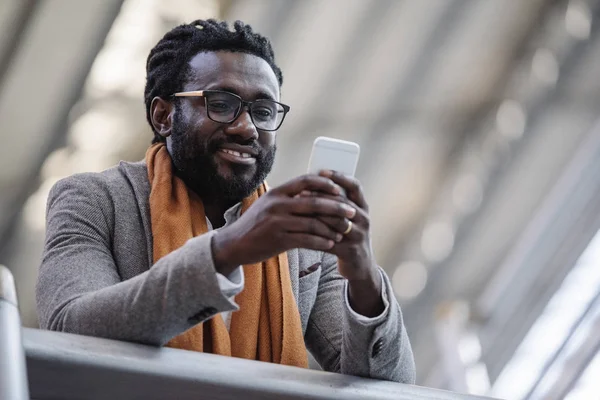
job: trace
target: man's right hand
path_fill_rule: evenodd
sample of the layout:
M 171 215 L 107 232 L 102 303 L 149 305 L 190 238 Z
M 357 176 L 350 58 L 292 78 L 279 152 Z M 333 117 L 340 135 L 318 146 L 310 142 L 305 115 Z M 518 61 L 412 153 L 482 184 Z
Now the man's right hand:
M 316 175 L 304 175 L 271 190 L 262 196 L 234 223 L 222 229 L 213 237 L 212 244 L 213 257 L 217 271 L 226 276 L 240 265 L 260 262 L 285 251 L 296 248 L 303 248 L 324 251 L 331 249 L 335 243 L 342 240 L 342 235 L 320 220 L 315 215 L 328 216 L 334 219 L 339 219 L 342 225 L 344 219 L 353 217 L 356 212 L 354 208 L 343 202 L 328 198 L 313 196 L 297 196 L 305 191 L 318 192 L 332 196 L 339 196 L 342 191 L 340 187 L 328 178 Z

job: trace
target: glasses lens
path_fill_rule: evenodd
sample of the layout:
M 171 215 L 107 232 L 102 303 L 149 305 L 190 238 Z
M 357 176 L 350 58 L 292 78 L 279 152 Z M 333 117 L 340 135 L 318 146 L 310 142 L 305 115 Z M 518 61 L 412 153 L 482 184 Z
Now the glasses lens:
M 251 111 L 253 120 L 257 128 L 263 130 L 276 130 L 280 125 L 285 115 L 285 111 L 281 104 L 270 100 L 258 100 L 253 103 Z
M 217 122 L 227 123 L 234 120 L 241 106 L 241 100 L 234 95 L 222 92 L 205 93 L 206 105 L 208 117 Z

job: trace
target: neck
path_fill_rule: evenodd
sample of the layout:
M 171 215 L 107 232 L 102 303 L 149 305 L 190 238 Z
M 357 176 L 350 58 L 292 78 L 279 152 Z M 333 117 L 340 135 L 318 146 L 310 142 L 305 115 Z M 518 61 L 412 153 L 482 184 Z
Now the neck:
M 211 196 L 203 196 L 202 200 L 204 207 L 205 213 L 208 218 L 211 222 L 214 230 L 221 227 L 225 224 L 225 220 L 224 215 L 227 210 L 238 202 L 234 200 L 224 200 L 220 198 L 216 198 Z
M 178 170 L 175 171 L 176 175 L 185 182 L 186 186 L 196 193 L 202 201 L 206 217 L 209 219 L 214 229 L 222 227 L 225 223 L 224 213 L 231 207 L 240 201 L 238 201 L 231 199 L 227 199 L 211 190 L 205 190 L 208 188 L 194 185 L 194 180 L 190 179 Z

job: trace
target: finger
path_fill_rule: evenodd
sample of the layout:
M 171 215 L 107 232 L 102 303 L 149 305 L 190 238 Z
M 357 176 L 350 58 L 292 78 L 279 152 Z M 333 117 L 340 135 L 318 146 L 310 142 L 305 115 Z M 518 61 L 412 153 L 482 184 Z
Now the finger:
M 327 225 L 332 229 L 343 236 L 342 241 L 336 241 L 336 243 L 354 242 L 362 240 L 368 232 L 370 223 L 368 217 L 360 216 L 360 223 L 355 220 L 342 219 L 333 217 L 318 217 L 318 219 Z M 348 233 L 348 229 L 351 222 L 352 225 Z
M 341 234 L 346 231 L 349 224 L 349 220 L 347 218 L 343 218 L 323 216 L 319 216 L 318 219 L 319 220 L 326 225 L 336 232 Z
M 349 221 L 353 225 L 347 225 L 342 233 L 344 237 L 343 242 L 359 242 L 363 240 L 365 236 L 366 229 L 358 224 Z
M 347 197 L 355 203 L 361 208 L 367 210 L 368 208 L 360 183 L 355 177 L 346 175 L 335 171 L 328 170 L 324 170 L 319 173 L 319 175 L 330 179 L 334 182 L 340 186 L 345 189 Z
M 320 192 L 312 191 L 303 191 L 297 196 L 306 197 L 319 197 L 328 199 L 345 203 L 355 208 L 359 208 L 358 205 L 351 200 L 344 196 L 343 195 L 335 196 L 329 194 L 325 194 Z
M 357 214 L 357 209 L 343 202 L 330 199 L 323 198 L 319 196 L 313 196 L 309 197 L 299 196 L 280 202 L 280 205 L 286 212 L 297 215 L 312 215 L 330 216 L 342 218 L 352 218 Z
M 323 198 L 327 198 L 333 200 L 343 202 L 349 204 L 354 202 L 349 201 L 344 195 L 340 195 L 336 196 L 330 194 L 314 191 L 304 190 L 298 194 L 298 196 L 307 197 L 311 197 L 318 196 Z
M 366 221 L 369 219 L 367 211 L 358 206 L 358 205 L 349 199 L 344 197 L 327 195 L 321 193 L 315 192 L 305 191 L 307 192 L 300 193 L 299 196 L 308 197 L 319 197 L 341 202 L 349 205 L 357 210 L 356 215 L 351 218 L 354 223 L 359 225 L 364 226 Z M 342 232 L 347 228 L 347 222 L 344 222 L 344 228 L 340 231 Z M 334 228 L 339 225 L 341 226 L 340 222 L 331 221 L 335 223 Z M 320 216 L 320 220 L 324 218 L 323 216 Z
M 335 183 L 330 179 L 322 176 L 312 174 L 308 174 L 293 179 L 273 189 L 271 192 L 281 194 L 292 197 L 300 193 L 304 190 L 313 191 L 317 191 L 333 195 L 338 195 L 343 192 L 339 185 Z
M 326 251 L 331 249 L 336 243 L 332 240 L 323 238 L 323 237 L 308 234 L 304 233 L 289 233 L 288 235 L 290 243 L 292 244 L 294 248 L 301 248 L 322 251 Z
M 336 231 L 319 219 L 315 217 L 301 217 L 295 216 L 285 220 L 286 229 L 288 232 L 297 233 L 306 233 L 318 236 L 338 242 L 340 242 L 343 238 L 341 233 Z
M 347 199 L 346 194 L 344 190 L 338 185 L 338 187 L 340 187 L 341 193 L 338 195 L 332 195 L 332 194 L 319 191 L 315 191 L 305 190 L 301 191 L 297 196 L 315 196 L 320 195 L 339 198 L 338 199 L 341 201 L 345 201 Z

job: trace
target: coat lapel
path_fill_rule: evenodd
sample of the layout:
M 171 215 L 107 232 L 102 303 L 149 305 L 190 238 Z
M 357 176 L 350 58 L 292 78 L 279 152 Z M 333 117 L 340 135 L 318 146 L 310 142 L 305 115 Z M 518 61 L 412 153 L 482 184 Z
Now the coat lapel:
M 149 269 L 153 264 L 153 241 L 151 227 L 150 209 L 149 205 L 150 187 L 148 179 L 147 169 L 145 161 L 136 162 L 134 163 L 121 161 L 119 167 L 123 172 L 129 181 L 134 193 L 136 202 L 139 208 L 146 238 L 148 265 Z

